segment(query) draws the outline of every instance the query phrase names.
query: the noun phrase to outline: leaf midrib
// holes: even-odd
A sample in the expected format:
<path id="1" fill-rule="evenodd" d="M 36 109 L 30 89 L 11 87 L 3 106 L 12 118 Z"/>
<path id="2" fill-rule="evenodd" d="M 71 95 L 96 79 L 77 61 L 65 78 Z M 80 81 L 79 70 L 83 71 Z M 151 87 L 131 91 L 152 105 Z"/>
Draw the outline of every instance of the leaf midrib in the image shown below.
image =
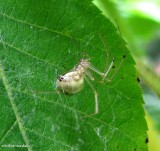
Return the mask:
<path id="1" fill-rule="evenodd" d="M 29 151 L 32 151 L 32 148 L 30 144 L 29 143 L 29 139 L 27 137 L 26 132 L 23 126 L 21 121 L 22 121 L 18 112 L 18 110 L 14 102 L 13 96 L 12 92 L 8 83 L 8 81 L 5 75 L 5 73 L 3 69 L 1 62 L 0 64 L 0 74 L 3 81 L 3 83 L 7 93 L 9 101 L 10 101 L 13 111 L 17 120 L 18 125 L 23 138 L 25 143 L 26 143 L 27 147 Z"/>

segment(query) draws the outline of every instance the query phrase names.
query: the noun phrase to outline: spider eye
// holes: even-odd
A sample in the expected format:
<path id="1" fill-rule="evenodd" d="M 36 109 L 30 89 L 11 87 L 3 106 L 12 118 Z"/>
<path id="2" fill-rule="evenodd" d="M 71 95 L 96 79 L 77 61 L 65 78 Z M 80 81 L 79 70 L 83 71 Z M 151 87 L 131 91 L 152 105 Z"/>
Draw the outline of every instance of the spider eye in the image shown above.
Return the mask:
<path id="1" fill-rule="evenodd" d="M 61 75 L 59 78 L 60 83 L 63 79 L 64 79 Z"/>

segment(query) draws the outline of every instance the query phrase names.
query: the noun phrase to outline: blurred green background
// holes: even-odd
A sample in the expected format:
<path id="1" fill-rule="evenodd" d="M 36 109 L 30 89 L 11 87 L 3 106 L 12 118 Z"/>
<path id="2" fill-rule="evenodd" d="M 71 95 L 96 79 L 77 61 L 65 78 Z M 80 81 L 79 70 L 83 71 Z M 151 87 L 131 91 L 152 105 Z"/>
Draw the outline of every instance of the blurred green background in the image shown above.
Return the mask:
<path id="1" fill-rule="evenodd" d="M 146 113 L 146 118 L 148 126 L 148 131 L 149 141 L 148 145 L 149 147 L 149 151 L 160 151 L 160 0 L 120 0 L 122 1 L 114 0 L 94 0 L 94 3 L 103 13 L 105 15 L 112 20 L 115 25 L 115 19 L 116 19 L 121 32 L 130 50 L 132 55 L 135 59 L 137 71 L 139 75 L 140 81 L 137 79 L 140 83 L 142 90 L 144 101 L 144 106 Z"/>

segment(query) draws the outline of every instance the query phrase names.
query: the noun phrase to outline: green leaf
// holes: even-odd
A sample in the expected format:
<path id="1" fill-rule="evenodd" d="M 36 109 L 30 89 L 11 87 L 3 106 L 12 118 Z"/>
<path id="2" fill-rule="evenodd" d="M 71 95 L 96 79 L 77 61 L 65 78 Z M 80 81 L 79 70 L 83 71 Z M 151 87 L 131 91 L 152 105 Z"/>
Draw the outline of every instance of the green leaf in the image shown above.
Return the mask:
<path id="1" fill-rule="evenodd" d="M 79 150 L 83 151 L 88 150 L 100 151 L 105 150 L 113 151 L 117 150 L 130 151 L 147 151 L 147 145 L 145 141 L 147 137 L 146 132 L 147 128 L 144 116 L 145 116 L 142 104 L 143 100 L 141 96 L 141 91 L 137 82 L 137 74 L 134 67 L 134 62 L 128 50 L 124 47 L 121 36 L 118 35 L 116 29 L 109 20 L 105 18 L 90 0 L 79 1 L 73 0 L 66 0 L 56 1 L 52 0 L 42 1 L 35 1 L 27 0 L 25 1 L 1 0 L 0 13 L 1 38 L 0 43 L 0 101 L 1 105 L 0 118 L 1 128 L 0 132 L 1 150 L 6 150 L 7 145 L 13 145 L 11 150 L 17 150 L 17 145 L 27 145 L 18 149 L 23 150 L 38 150 L 47 151 L 51 150 L 62 151 Z M 92 72 L 95 79 L 92 83 L 98 93 L 99 113 L 88 117 L 83 117 L 94 112 L 94 95 L 92 89 L 85 83 L 84 89 L 77 94 L 71 95 L 60 94 L 56 92 L 55 83 L 56 78 L 61 74 L 65 73 L 74 67 L 82 57 L 88 57 L 93 65 L 102 71 L 108 67 L 111 62 L 113 57 L 115 58 L 115 68 L 109 72 L 108 78 L 110 78 L 116 73 L 113 79 L 109 82 L 100 83 L 101 77 L 95 73 Z M 101 35 L 106 44 L 109 48 L 109 58 L 107 59 L 107 52 L 99 35 Z M 34 91 L 43 92 L 53 91 L 53 93 L 34 93 Z M 126 58 L 122 57 L 126 54 Z"/>

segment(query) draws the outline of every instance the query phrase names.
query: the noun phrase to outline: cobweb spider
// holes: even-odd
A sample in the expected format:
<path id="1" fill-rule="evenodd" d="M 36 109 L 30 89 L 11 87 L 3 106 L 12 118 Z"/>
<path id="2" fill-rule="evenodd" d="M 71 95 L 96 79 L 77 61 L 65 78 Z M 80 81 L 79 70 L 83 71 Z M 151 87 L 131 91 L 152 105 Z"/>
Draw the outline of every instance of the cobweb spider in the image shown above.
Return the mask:
<path id="1" fill-rule="evenodd" d="M 104 73 L 100 71 L 90 63 L 88 59 L 81 59 L 78 65 L 76 66 L 70 71 L 63 75 L 60 75 L 58 79 L 56 81 L 56 86 L 58 90 L 64 93 L 73 94 L 74 94 L 80 91 L 83 87 L 84 83 L 84 78 L 90 86 L 94 93 L 95 101 L 95 109 L 94 113 L 93 113 L 89 115 L 97 114 L 99 112 L 98 103 L 98 94 L 97 92 L 90 81 L 90 80 L 93 81 L 94 79 L 90 71 L 91 70 L 95 72 L 101 76 L 102 76 L 103 81 L 106 78 L 114 63 L 114 59 L 113 57 L 112 61 L 109 66 L 108 70 L 105 72 Z"/>

